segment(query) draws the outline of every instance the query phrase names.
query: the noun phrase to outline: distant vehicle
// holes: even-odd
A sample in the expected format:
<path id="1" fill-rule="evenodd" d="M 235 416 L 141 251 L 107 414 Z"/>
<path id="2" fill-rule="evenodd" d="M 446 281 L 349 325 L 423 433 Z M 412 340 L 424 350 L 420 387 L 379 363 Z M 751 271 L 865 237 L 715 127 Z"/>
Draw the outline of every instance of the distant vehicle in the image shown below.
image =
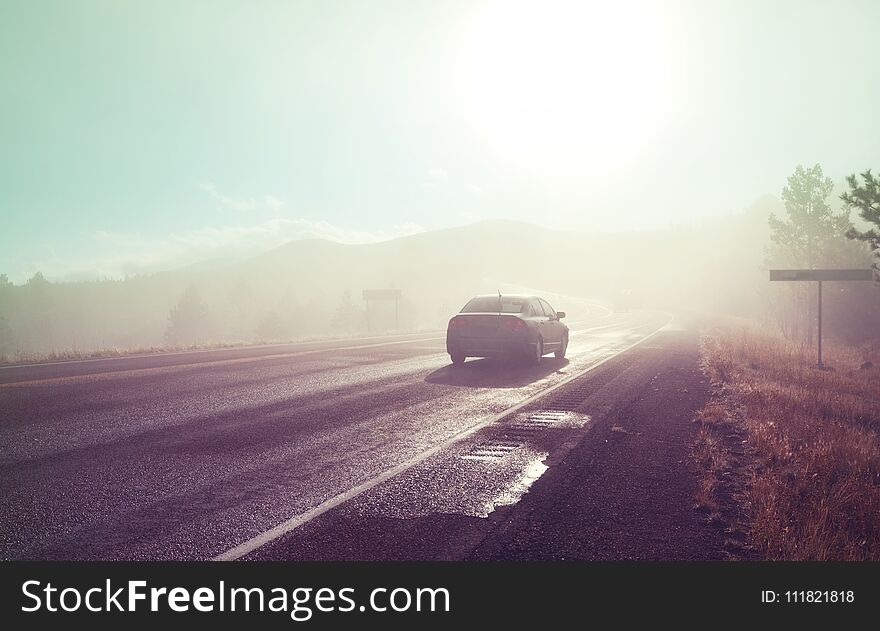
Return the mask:
<path id="1" fill-rule="evenodd" d="M 473 297 L 449 322 L 446 341 L 447 349 L 453 364 L 461 364 L 469 357 L 491 357 L 502 356 L 523 358 L 533 365 L 539 364 L 543 355 L 553 352 L 558 360 L 565 357 L 569 339 L 569 328 L 560 321 L 567 314 L 554 310 L 547 301 L 537 296 L 492 294 Z"/>

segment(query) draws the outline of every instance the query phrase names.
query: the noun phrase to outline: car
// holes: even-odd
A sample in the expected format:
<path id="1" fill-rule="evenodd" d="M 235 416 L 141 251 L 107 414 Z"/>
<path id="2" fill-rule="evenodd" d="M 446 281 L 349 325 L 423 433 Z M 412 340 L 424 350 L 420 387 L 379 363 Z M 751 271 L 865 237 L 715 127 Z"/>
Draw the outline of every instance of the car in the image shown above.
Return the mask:
<path id="1" fill-rule="evenodd" d="M 477 295 L 466 303 L 458 314 L 451 318 L 448 324 L 446 340 L 447 351 L 454 365 L 462 364 L 469 357 L 517 357 L 537 366 L 544 355 L 553 352 L 557 359 L 563 359 L 566 354 L 569 338 L 569 329 L 561 320 L 566 316 L 565 312 L 556 312 L 548 302 L 539 296 L 527 295 L 504 295 L 499 294 Z"/>

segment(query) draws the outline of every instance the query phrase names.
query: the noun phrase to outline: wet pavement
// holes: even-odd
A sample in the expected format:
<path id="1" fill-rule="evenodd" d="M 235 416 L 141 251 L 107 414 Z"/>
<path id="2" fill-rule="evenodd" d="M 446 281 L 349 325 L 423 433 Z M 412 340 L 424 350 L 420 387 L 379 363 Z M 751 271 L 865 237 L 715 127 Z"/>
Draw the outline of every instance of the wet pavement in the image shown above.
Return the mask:
<path id="1" fill-rule="evenodd" d="M 694 331 L 666 330 L 509 416 L 503 417 L 444 451 L 241 557 L 247 560 L 706 560 L 725 558 L 722 532 L 693 507 L 698 475 L 690 454 L 696 430 L 693 418 L 707 397 L 708 385 L 699 368 L 699 355 Z"/>
<path id="2" fill-rule="evenodd" d="M 611 357 L 662 326 L 669 319 L 663 314 L 635 312 L 622 314 L 588 313 L 578 322 L 572 316 L 572 333 L 567 360 L 546 357 L 538 368 L 472 359 L 455 371 L 450 367 L 441 333 L 128 358 L 0 369 L 0 497 L 0 557 L 7 559 L 199 559 L 215 557 L 398 467 L 400 473 L 341 504 L 400 521 L 446 513 L 479 519 L 519 502 L 563 446 L 588 429 L 589 419 L 577 413 L 534 417 L 516 416 L 502 423 L 489 422 L 506 410 Z M 394 558 L 398 553 L 388 550 L 378 558 Z M 474 434 L 461 442 L 455 439 L 468 431 Z"/>

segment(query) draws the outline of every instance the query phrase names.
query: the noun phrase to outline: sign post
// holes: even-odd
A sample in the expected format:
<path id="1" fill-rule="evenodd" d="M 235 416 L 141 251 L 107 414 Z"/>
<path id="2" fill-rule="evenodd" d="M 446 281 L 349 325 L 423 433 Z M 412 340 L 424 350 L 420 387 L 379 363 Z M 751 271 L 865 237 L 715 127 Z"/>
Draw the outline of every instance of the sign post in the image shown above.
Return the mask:
<path id="1" fill-rule="evenodd" d="M 817 366 L 820 370 L 824 368 L 822 352 L 822 297 L 823 281 L 869 281 L 873 279 L 873 271 L 869 269 L 781 269 L 777 270 L 770 270 L 770 281 L 813 281 L 818 283 L 818 349 Z"/>
<path id="2" fill-rule="evenodd" d="M 402 293 L 401 289 L 374 289 L 372 290 L 363 290 L 362 297 L 366 304 L 368 330 L 371 330 L 370 302 L 376 300 L 394 300 L 395 306 L 395 329 L 399 330 L 399 303 Z"/>

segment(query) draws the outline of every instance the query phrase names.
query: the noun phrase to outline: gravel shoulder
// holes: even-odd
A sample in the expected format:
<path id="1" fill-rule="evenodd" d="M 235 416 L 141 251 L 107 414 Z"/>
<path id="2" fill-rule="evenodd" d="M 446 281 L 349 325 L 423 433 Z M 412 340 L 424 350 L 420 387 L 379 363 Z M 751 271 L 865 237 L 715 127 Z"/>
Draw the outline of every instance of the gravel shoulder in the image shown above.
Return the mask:
<path id="1" fill-rule="evenodd" d="M 468 556 L 481 559 L 691 560 L 723 559 L 722 536 L 695 508 L 694 497 L 699 475 L 690 454 L 698 426 L 693 421 L 709 395 L 709 384 L 699 367 L 698 337 L 695 331 L 671 331 L 662 333 L 605 368 L 616 375 L 609 381 L 602 372 L 585 374 L 583 386 L 596 388 L 580 407 L 593 417 L 589 434 L 555 467 L 551 467 L 507 517 Z"/>

